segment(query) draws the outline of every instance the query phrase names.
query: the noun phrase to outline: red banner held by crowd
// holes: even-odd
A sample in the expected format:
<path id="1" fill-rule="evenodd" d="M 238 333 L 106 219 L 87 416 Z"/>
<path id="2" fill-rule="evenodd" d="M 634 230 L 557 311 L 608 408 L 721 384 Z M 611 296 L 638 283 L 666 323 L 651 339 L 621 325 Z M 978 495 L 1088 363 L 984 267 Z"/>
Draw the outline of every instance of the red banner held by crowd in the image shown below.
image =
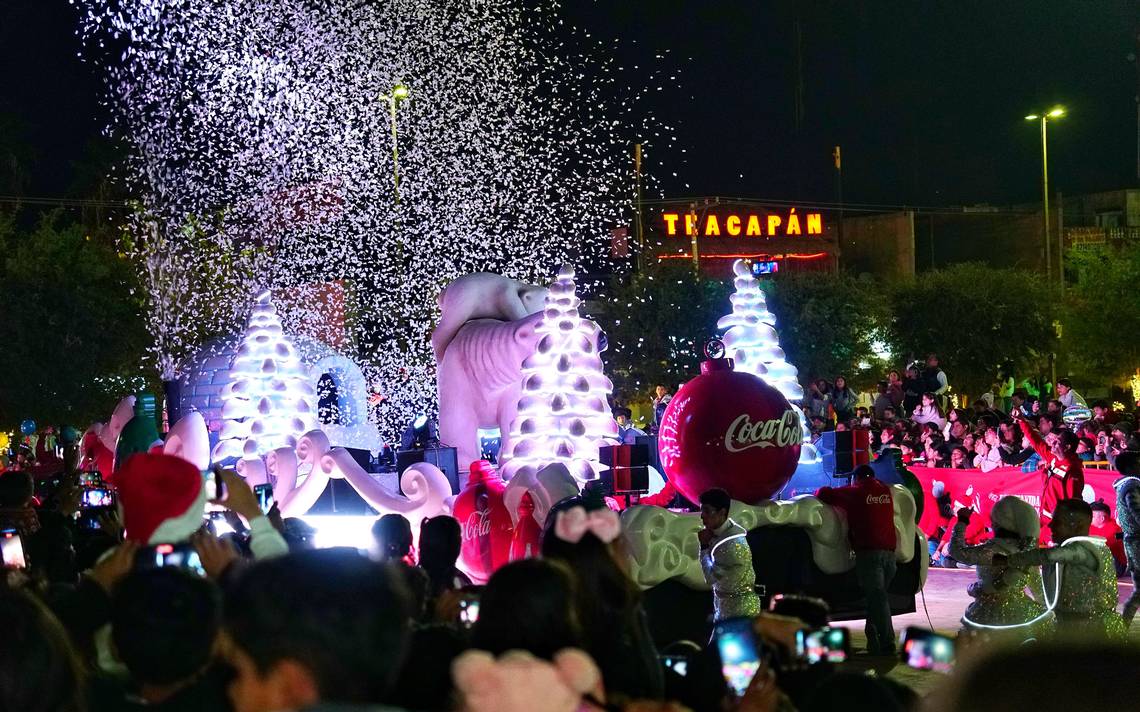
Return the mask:
<path id="1" fill-rule="evenodd" d="M 933 531 L 940 523 L 938 507 L 932 492 L 935 483 L 942 483 L 944 491 L 950 494 L 952 504 L 951 517 L 960 507 L 971 506 L 988 520 L 992 506 L 1003 496 L 1010 495 L 1023 499 L 1039 511 L 1044 487 L 1043 473 L 1039 471 L 1025 473 L 1018 467 L 1001 468 L 986 472 L 976 469 L 931 468 L 911 465 L 907 468 L 918 478 L 924 492 L 925 505 L 919 525 L 924 532 Z M 1108 470 L 1085 469 L 1084 474 L 1085 487 L 1081 498 L 1090 503 L 1102 498 L 1115 513 L 1116 498 L 1112 483 L 1121 476 L 1116 471 Z"/>

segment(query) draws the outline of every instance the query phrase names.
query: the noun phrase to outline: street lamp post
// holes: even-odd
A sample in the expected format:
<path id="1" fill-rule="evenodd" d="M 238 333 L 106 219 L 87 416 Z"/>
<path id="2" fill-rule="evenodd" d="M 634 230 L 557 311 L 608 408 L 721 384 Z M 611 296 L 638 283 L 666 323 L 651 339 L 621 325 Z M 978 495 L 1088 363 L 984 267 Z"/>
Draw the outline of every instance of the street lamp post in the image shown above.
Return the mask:
<path id="1" fill-rule="evenodd" d="M 1051 251 L 1049 207 L 1048 163 L 1047 152 L 1047 127 L 1049 119 L 1056 119 L 1064 116 L 1065 110 L 1061 107 L 1056 107 L 1049 111 L 1027 115 L 1025 120 L 1039 121 L 1040 125 L 1042 145 L 1042 175 L 1043 197 L 1043 219 L 1046 269 L 1047 279 L 1051 279 L 1052 274 L 1051 261 Z M 1057 258 L 1061 259 L 1060 253 Z M 1063 280 L 1063 273 L 1060 278 Z M 1063 239 L 1061 245 L 1063 249 Z"/>
<path id="2" fill-rule="evenodd" d="M 392 139 L 393 172 L 395 201 L 399 205 L 400 199 L 399 181 L 400 183 L 398 160 L 399 160 L 398 143 L 397 113 L 398 105 L 404 100 L 408 98 L 409 92 L 407 86 L 402 83 L 397 83 L 390 93 L 381 94 L 381 98 L 389 104 Z"/>

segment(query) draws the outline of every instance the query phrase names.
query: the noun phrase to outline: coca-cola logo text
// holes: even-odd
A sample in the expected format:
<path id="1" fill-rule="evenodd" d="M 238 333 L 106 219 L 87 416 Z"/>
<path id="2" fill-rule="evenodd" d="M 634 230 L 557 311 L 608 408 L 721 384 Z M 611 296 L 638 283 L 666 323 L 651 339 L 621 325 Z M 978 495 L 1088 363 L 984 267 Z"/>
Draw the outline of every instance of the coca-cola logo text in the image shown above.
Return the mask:
<path id="1" fill-rule="evenodd" d="M 490 533 L 491 527 L 490 514 L 489 510 L 483 510 L 481 511 L 475 511 L 470 513 L 463 524 L 462 533 L 463 540 L 470 541 L 480 537 L 486 536 Z"/>
<path id="2" fill-rule="evenodd" d="M 724 448 L 730 452 L 741 452 L 756 447 L 762 448 L 773 447 L 787 447 L 796 445 L 801 439 L 801 431 L 799 417 L 793 409 L 787 409 L 780 418 L 752 423 L 749 415 L 745 413 L 734 419 L 724 434 Z"/>
<path id="3" fill-rule="evenodd" d="M 892 504 L 892 499 L 890 493 L 884 493 L 878 496 L 872 495 L 868 495 L 866 499 L 866 504 L 870 505 L 877 504 Z"/>

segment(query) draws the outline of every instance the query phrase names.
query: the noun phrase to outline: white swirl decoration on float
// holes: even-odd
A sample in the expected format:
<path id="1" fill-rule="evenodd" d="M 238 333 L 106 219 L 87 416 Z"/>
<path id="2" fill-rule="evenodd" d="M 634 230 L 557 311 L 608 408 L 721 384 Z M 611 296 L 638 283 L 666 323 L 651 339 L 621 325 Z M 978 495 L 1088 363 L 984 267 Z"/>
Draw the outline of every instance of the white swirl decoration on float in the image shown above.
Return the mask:
<path id="1" fill-rule="evenodd" d="M 648 588 L 674 578 L 689 587 L 704 590 L 708 588 L 700 566 L 697 533 L 702 527 L 699 514 L 675 512 L 658 507 L 641 506 L 628 509 L 622 514 L 623 534 L 629 556 L 629 574 L 639 586 Z M 812 496 L 805 495 L 789 501 L 771 501 L 752 506 L 733 501 L 730 511 L 731 518 L 748 530 L 763 526 L 793 526 L 803 528 L 810 539 L 814 563 L 824 574 L 837 574 L 853 569 L 854 561 L 847 537 L 847 524 L 843 514 Z M 925 551 L 926 538 L 915 524 L 915 502 L 908 490 L 893 484 L 894 521 L 897 538 L 896 558 L 901 564 L 911 561 L 916 552 L 915 538 L 919 539 L 918 550 Z M 926 559 L 924 555 L 920 559 L 920 577 L 925 581 Z"/>

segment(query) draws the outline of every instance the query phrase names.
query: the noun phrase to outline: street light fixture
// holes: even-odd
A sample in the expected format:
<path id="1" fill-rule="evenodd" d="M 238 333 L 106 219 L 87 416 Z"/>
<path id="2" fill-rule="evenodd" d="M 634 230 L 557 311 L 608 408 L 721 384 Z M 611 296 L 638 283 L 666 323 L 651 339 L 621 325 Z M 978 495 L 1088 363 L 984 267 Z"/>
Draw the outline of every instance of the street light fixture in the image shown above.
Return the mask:
<path id="1" fill-rule="evenodd" d="M 400 103 L 409 97 L 409 89 L 404 83 L 396 83 L 390 93 L 382 93 L 380 98 L 389 104 L 392 138 L 393 173 L 395 202 L 399 205 L 400 199 L 398 157 L 398 135 L 397 110 Z"/>
<path id="2" fill-rule="evenodd" d="M 1047 155 L 1047 126 L 1050 119 L 1058 119 L 1066 114 L 1064 107 L 1057 106 L 1050 110 L 1026 115 L 1025 119 L 1031 121 L 1039 121 L 1040 125 L 1042 145 L 1042 172 L 1044 237 L 1047 278 L 1051 278 L 1052 270 L 1049 211 L 1048 160 Z M 1063 257 L 1060 251 L 1058 257 L 1059 264 Z M 1063 251 L 1063 236 L 1059 249 Z M 1060 276 L 1063 284 L 1063 271 Z"/>

